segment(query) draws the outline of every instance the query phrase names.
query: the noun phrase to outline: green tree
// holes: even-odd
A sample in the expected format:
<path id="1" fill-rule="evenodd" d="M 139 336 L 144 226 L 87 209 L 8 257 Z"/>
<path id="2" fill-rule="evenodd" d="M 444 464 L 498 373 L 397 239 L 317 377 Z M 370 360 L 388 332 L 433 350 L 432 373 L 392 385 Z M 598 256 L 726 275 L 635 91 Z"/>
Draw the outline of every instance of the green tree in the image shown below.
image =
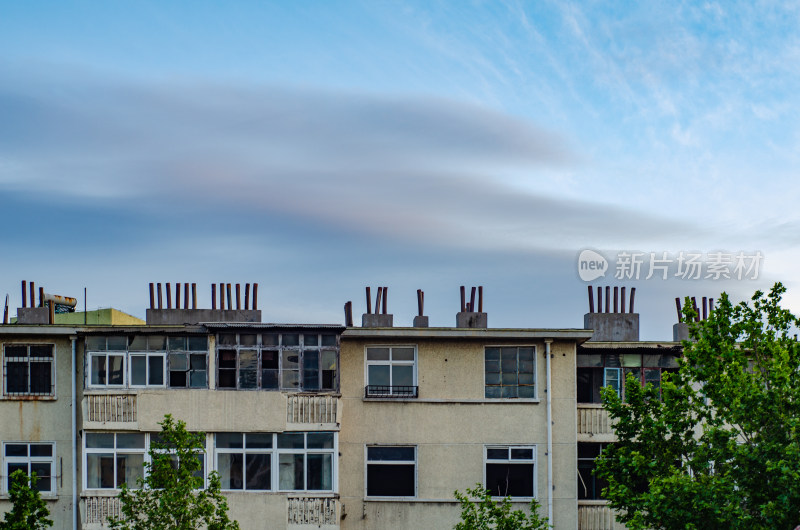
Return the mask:
<path id="1" fill-rule="evenodd" d="M 205 452 L 204 433 L 187 432 L 185 422 L 175 420 L 168 414 L 160 424 L 162 428 L 159 439 L 151 440 L 150 462 L 144 464 L 146 469 L 145 478 L 137 481 L 138 489 L 129 489 L 124 483 L 118 496 L 121 502 L 122 518 L 109 517 L 110 528 L 126 530 L 192 530 L 201 528 L 209 530 L 239 530 L 238 523 L 229 519 L 226 499 L 221 493 L 221 484 L 217 472 L 210 473 L 208 487 L 204 489 L 202 475 L 202 459 L 197 456 Z"/>
<path id="2" fill-rule="evenodd" d="M 793 529 L 800 521 L 800 346 L 793 335 L 799 320 L 779 304 L 785 288 L 777 283 L 767 295 L 756 291 L 751 303 L 732 304 L 724 292 L 708 319 L 691 325 L 691 342 L 684 341 L 684 354 L 678 373 L 662 381 L 661 392 L 649 385 L 643 389 L 633 377 L 626 381 L 626 405 L 610 387 L 603 390 L 604 405 L 616 423 L 615 431 L 619 441 L 603 451 L 597 462 L 597 474 L 609 482 L 603 493 L 617 513 L 617 519 L 632 529 L 714 528 L 737 529 Z M 684 312 L 693 323 L 695 314 L 687 302 Z"/>
<path id="3" fill-rule="evenodd" d="M 10 478 L 11 484 L 9 492 L 9 498 L 13 508 L 5 514 L 4 520 L 0 522 L 0 530 L 42 530 L 53 526 L 53 522 L 48 518 L 49 514 L 45 501 L 41 498 L 41 493 L 36 489 L 37 479 L 35 472 L 29 476 L 20 469 L 11 474 Z"/>
<path id="4" fill-rule="evenodd" d="M 498 501 L 492 498 L 491 492 L 479 483 L 475 488 L 467 489 L 467 494 L 462 494 L 457 490 L 454 495 L 461 505 L 461 521 L 455 525 L 454 530 L 546 530 L 550 528 L 546 518 L 538 515 L 539 504 L 535 499 L 530 502 L 530 514 L 526 514 L 523 510 L 512 510 L 511 497 L 506 497 Z"/>

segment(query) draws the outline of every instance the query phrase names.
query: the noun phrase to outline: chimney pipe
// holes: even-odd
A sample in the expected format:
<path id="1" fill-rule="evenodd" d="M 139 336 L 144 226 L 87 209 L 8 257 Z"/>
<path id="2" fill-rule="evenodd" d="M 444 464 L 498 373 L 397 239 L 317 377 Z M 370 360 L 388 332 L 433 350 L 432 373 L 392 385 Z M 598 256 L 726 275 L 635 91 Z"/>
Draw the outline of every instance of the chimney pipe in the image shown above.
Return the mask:
<path id="1" fill-rule="evenodd" d="M 22 306 L 23 308 L 27 307 L 27 281 L 23 280 L 22 280 L 21 284 L 22 296 Z"/>
<path id="2" fill-rule="evenodd" d="M 158 282 L 157 285 L 158 308 L 158 309 L 162 309 L 162 286 L 161 282 Z"/>
<path id="3" fill-rule="evenodd" d="M 347 301 L 344 306 L 345 320 L 345 327 L 353 327 L 352 306 L 352 301 Z"/>
<path id="4" fill-rule="evenodd" d="M 172 308 L 171 303 L 171 284 L 170 282 L 166 282 L 165 287 L 166 285 L 166 295 L 167 309 L 171 309 Z"/>
<path id="5" fill-rule="evenodd" d="M 233 308 L 232 286 L 231 283 L 227 283 L 226 286 L 227 302 L 227 306 L 228 310 L 232 310 Z"/>
<path id="6" fill-rule="evenodd" d="M 197 309 L 197 300 L 196 283 L 192 283 L 191 285 L 192 293 L 192 309 Z"/>
<path id="7" fill-rule="evenodd" d="M 702 315 L 703 320 L 706 320 L 708 315 L 707 308 L 707 297 L 702 297 L 702 301 L 703 317 Z"/>
<path id="8" fill-rule="evenodd" d="M 181 283 L 177 282 L 175 284 L 175 309 L 180 309 L 180 290 L 181 292 L 180 284 Z"/>
<path id="9" fill-rule="evenodd" d="M 629 311 L 630 313 L 634 313 L 634 307 L 635 293 L 636 289 L 634 286 L 632 289 L 631 287 L 630 300 L 630 304 Z"/>
<path id="10" fill-rule="evenodd" d="M 593 289 L 591 285 L 588 285 L 588 295 L 589 309 L 589 313 L 594 313 L 594 302 Z"/>
<path id="11" fill-rule="evenodd" d="M 253 303 L 252 308 L 253 310 L 257 310 L 257 295 L 258 283 L 254 283 L 253 286 Z"/>
<path id="12" fill-rule="evenodd" d="M 219 284 L 220 304 L 220 310 L 225 310 L 225 286 L 224 282 Z"/>
<path id="13" fill-rule="evenodd" d="M 382 312 L 383 314 L 387 314 L 388 294 L 388 286 L 384 286 L 383 289 L 383 301 Z"/>
<path id="14" fill-rule="evenodd" d="M 212 303 L 212 310 L 216 310 L 216 304 L 217 300 L 216 295 L 216 283 L 212 283 L 211 285 Z"/>
<path id="15" fill-rule="evenodd" d="M 605 312 L 608 313 L 610 312 L 611 292 L 610 286 L 606 286 L 605 289 Z"/>
<path id="16" fill-rule="evenodd" d="M 154 287 L 154 283 L 150 281 L 149 285 L 150 305 L 150 309 L 154 309 L 155 307 Z"/>
<path id="17" fill-rule="evenodd" d="M 613 307 L 614 313 L 618 313 L 618 297 L 619 291 L 617 285 L 616 287 L 615 285 L 613 290 L 614 296 Z"/>
<path id="18" fill-rule="evenodd" d="M 621 295 L 620 299 L 621 303 L 621 312 L 624 313 L 626 312 L 626 299 L 625 301 L 626 295 L 626 287 L 623 286 L 621 289 Z"/>
<path id="19" fill-rule="evenodd" d="M 371 289 L 368 285 L 366 288 L 366 309 L 367 307 L 366 313 L 371 315 L 372 311 L 371 298 Z"/>
<path id="20" fill-rule="evenodd" d="M 246 282 L 245 287 L 245 309 L 249 311 L 249 306 L 250 288 L 250 284 Z"/>
<path id="21" fill-rule="evenodd" d="M 185 283 L 184 286 L 184 309 L 189 309 L 189 283 Z"/>
<path id="22" fill-rule="evenodd" d="M 381 306 L 383 291 L 383 287 L 378 287 L 376 298 L 375 309 L 375 313 L 380 315 L 381 311 Z"/>
<path id="23" fill-rule="evenodd" d="M 422 291 L 419 289 L 417 290 L 418 312 L 418 316 L 423 316 L 424 314 L 424 308 L 423 295 Z"/>
<path id="24" fill-rule="evenodd" d="M 598 286 L 597 290 L 598 300 L 598 313 L 603 313 L 603 294 L 602 287 Z"/>
<path id="25" fill-rule="evenodd" d="M 478 302 L 479 306 L 478 308 L 478 312 L 483 312 L 483 286 L 479 286 L 478 289 Z"/>
<path id="26" fill-rule="evenodd" d="M 683 320 L 682 309 L 679 296 L 678 298 L 677 296 L 675 299 L 676 308 L 678 319 L 678 323 L 681 323 Z"/>
<path id="27" fill-rule="evenodd" d="M 44 295 L 44 291 L 43 287 L 39 287 L 39 306 L 43 306 L 45 302 L 44 301 L 45 297 Z"/>
<path id="28" fill-rule="evenodd" d="M 30 307 L 36 307 L 35 298 L 35 285 L 33 281 L 31 281 L 29 285 L 30 291 Z M 44 304 L 42 300 L 40 300 L 40 304 Z"/>
<path id="29" fill-rule="evenodd" d="M 461 312 L 465 312 L 466 308 L 466 301 L 465 286 L 460 286 L 461 302 Z"/>
<path id="30" fill-rule="evenodd" d="M 469 308 L 470 312 L 474 312 L 475 304 L 476 288 L 473 286 L 471 289 L 470 303 L 470 307 Z"/>
<path id="31" fill-rule="evenodd" d="M 236 296 L 236 309 L 239 310 L 241 309 L 241 291 L 240 284 L 236 282 L 235 286 Z"/>

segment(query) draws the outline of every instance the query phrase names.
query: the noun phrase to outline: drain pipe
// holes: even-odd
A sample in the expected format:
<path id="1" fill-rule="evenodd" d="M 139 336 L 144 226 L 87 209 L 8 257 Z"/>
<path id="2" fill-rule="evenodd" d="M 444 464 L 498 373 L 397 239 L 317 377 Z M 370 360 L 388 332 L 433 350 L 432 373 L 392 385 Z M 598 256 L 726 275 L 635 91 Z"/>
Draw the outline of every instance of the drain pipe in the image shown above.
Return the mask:
<path id="1" fill-rule="evenodd" d="M 551 358 L 551 347 L 552 339 L 545 339 L 546 370 L 546 389 L 547 429 L 547 477 L 548 499 L 548 519 L 550 527 L 554 525 L 553 516 L 553 458 L 552 413 Z"/>
<path id="2" fill-rule="evenodd" d="M 70 337 L 71 343 L 71 439 L 72 443 L 71 447 L 72 469 L 72 526 L 73 530 L 78 530 L 78 513 L 79 511 L 77 489 L 77 415 L 76 374 L 77 370 L 76 361 L 76 348 L 77 336 Z"/>

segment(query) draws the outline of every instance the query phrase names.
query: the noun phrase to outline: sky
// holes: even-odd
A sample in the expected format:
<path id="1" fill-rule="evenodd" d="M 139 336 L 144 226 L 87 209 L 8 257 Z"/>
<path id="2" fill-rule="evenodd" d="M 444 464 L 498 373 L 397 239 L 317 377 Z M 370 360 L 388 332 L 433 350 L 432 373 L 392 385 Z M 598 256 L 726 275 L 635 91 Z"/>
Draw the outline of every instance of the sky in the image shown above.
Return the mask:
<path id="1" fill-rule="evenodd" d="M 389 286 L 388 309 L 396 325 L 409 326 L 416 312 L 416 289 L 422 289 L 431 326 L 454 326 L 461 286 L 483 286 L 490 327 L 580 328 L 588 308 L 587 285 L 635 286 L 642 340 L 670 340 L 676 318 L 674 297 L 730 295 L 737 302 L 780 281 L 787 285 L 786 305 L 800 313 L 800 210 L 796 206 L 800 188 L 800 3 L 764 1 L 688 2 L 419 1 L 383 2 L 30 1 L 0 0 L 0 221 L 3 225 L 0 295 L 8 293 L 12 316 L 21 302 L 20 280 L 34 281 L 48 292 L 76 297 L 89 308 L 114 307 L 142 318 L 149 303 L 148 282 L 197 282 L 200 307 L 210 307 L 210 283 L 259 283 L 259 306 L 264 322 L 343 323 L 343 304 L 351 300 L 357 324 L 366 308 L 364 287 Z M 579 255 L 588 248 L 606 259 L 605 275 L 587 282 L 579 272 Z"/>

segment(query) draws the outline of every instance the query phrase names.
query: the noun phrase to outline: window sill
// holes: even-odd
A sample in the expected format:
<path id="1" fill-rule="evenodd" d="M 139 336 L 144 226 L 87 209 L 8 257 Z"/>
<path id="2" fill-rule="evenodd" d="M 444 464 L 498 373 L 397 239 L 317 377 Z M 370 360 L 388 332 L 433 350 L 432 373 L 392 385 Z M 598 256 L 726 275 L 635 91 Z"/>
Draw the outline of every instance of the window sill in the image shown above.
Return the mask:
<path id="1" fill-rule="evenodd" d="M 56 401 L 57 399 L 55 395 L 48 396 L 42 395 L 29 395 L 9 396 L 5 396 L 0 397 L 0 400 L 5 401 Z"/>
<path id="2" fill-rule="evenodd" d="M 578 506 L 607 506 L 609 501 L 602 499 L 594 499 L 596 500 L 588 499 L 582 499 L 578 501 Z"/>
<path id="3" fill-rule="evenodd" d="M 50 494 L 42 494 L 41 499 L 45 501 L 55 502 L 59 500 L 59 495 L 52 493 Z M 0 500 L 6 501 L 11 499 L 9 493 L 4 493 L 0 495 Z"/>
<path id="4" fill-rule="evenodd" d="M 361 401 L 368 402 L 388 402 L 411 403 L 441 403 L 482 404 L 537 404 L 541 402 L 540 398 L 491 398 L 477 399 L 455 398 L 385 398 L 374 397 L 374 398 L 363 397 Z"/>

